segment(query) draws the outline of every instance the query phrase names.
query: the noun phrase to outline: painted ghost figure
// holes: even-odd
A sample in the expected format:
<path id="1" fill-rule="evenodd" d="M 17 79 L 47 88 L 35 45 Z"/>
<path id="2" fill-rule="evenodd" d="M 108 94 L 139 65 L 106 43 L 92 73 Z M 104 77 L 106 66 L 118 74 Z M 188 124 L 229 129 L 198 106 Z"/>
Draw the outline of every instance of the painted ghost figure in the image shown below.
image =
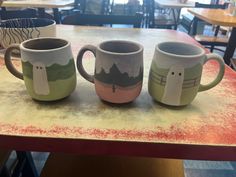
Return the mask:
<path id="1" fill-rule="evenodd" d="M 182 91 L 182 87 L 184 80 L 184 67 L 179 65 L 176 65 L 171 67 L 168 73 L 166 82 L 164 94 L 162 98 L 162 102 L 166 104 L 173 105 L 177 106 L 180 105 Z"/>
<path id="2" fill-rule="evenodd" d="M 47 77 L 47 73 L 45 65 L 42 63 L 38 62 L 33 64 L 33 85 L 35 93 L 39 95 L 48 95 L 50 93 L 48 81 Z"/>

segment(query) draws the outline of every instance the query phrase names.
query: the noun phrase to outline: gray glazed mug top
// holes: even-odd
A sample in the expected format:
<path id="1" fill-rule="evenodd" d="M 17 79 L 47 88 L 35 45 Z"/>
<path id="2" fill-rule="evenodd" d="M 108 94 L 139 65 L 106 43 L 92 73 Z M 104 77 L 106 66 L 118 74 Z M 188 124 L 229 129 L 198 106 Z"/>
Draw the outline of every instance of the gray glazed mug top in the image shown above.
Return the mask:
<path id="1" fill-rule="evenodd" d="M 49 51 L 55 51 L 60 50 L 69 46 L 70 46 L 70 42 L 64 39 L 62 39 L 54 37 L 42 37 L 44 38 L 40 38 L 30 39 L 25 41 L 20 44 L 20 49 L 25 50 L 23 51 L 38 52 L 44 52 L 42 53 Z"/>
<path id="2" fill-rule="evenodd" d="M 170 57 L 187 58 L 200 58 L 205 55 L 205 50 L 196 45 L 184 43 L 185 42 L 175 42 L 171 41 L 173 42 L 164 42 L 156 45 L 156 50 L 161 53 L 165 55 L 172 56 Z"/>
<path id="3" fill-rule="evenodd" d="M 47 37 L 43 38 L 38 38 L 32 39 L 25 41 L 20 44 L 20 48 L 22 57 L 21 56 L 22 61 L 31 61 L 32 63 L 40 61 L 41 62 L 48 66 L 57 63 L 64 65 L 72 58 L 73 58 L 71 51 L 69 50 L 70 46 L 70 42 L 64 39 L 58 38 Z"/>
<path id="4" fill-rule="evenodd" d="M 103 53 L 115 55 L 123 55 L 121 56 L 128 55 L 137 54 L 143 51 L 143 46 L 138 43 L 130 41 L 120 40 L 112 40 L 108 41 L 105 41 L 99 44 L 97 48 L 97 50 Z"/>

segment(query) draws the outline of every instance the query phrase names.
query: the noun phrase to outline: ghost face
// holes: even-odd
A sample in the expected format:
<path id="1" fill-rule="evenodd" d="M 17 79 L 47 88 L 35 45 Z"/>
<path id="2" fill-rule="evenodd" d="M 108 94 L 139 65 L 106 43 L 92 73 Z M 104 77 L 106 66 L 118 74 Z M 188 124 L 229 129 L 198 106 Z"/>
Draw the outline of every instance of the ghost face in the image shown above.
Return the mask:
<path id="1" fill-rule="evenodd" d="M 168 73 L 167 78 L 167 82 L 171 82 L 172 84 L 176 84 L 181 85 L 179 84 L 183 83 L 184 77 L 184 68 L 180 66 L 175 66 L 171 67 Z M 181 86 L 182 88 L 182 85 Z"/>
<path id="2" fill-rule="evenodd" d="M 184 79 L 184 67 L 182 66 L 172 66 L 169 71 L 167 77 L 164 94 L 162 100 L 163 103 L 176 106 L 180 105 L 182 90 L 183 83 Z"/>
<path id="3" fill-rule="evenodd" d="M 33 65 L 33 85 L 35 93 L 39 95 L 48 95 L 50 91 L 49 90 L 49 86 L 47 77 L 47 73 L 45 65 L 42 63 L 38 62 L 34 64 Z"/>

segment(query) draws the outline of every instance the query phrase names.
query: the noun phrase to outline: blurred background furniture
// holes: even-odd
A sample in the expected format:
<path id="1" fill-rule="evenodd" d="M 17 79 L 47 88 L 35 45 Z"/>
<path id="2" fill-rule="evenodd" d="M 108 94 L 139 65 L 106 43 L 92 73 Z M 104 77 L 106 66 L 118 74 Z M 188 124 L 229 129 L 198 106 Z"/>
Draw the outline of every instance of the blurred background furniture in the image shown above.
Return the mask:
<path id="1" fill-rule="evenodd" d="M 74 4 L 74 0 L 60 1 L 62 0 L 53 0 L 41 1 L 33 0 L 29 1 L 27 0 L 23 0 L 21 1 L 4 1 L 1 8 L 3 12 L 6 11 L 6 8 L 24 8 L 28 7 L 33 8 L 37 8 L 39 17 L 43 18 L 47 18 L 47 14 L 45 12 L 45 8 L 49 8 L 53 10 L 53 14 L 54 20 L 58 23 L 60 23 L 60 14 L 58 8 L 64 7 L 71 6 Z"/>
<path id="2" fill-rule="evenodd" d="M 236 45 L 236 17 L 229 14 L 229 13 L 227 10 L 221 9 L 195 8 L 190 8 L 192 9 L 188 9 L 188 11 L 198 18 L 207 22 L 213 25 L 220 26 L 224 26 L 233 27 L 231 32 L 229 38 L 224 55 L 225 64 L 230 65 L 230 59 L 233 57 Z"/>
<path id="3" fill-rule="evenodd" d="M 85 14 L 76 14 L 67 16 L 63 19 L 62 20 L 62 24 L 77 25 L 83 25 L 98 26 L 107 25 L 120 24 L 131 25 L 136 28 L 140 28 L 142 23 L 143 15 L 139 13 L 136 13 L 138 14 L 132 16 L 130 15 L 103 15 Z"/>
<path id="4" fill-rule="evenodd" d="M 202 44 L 203 45 L 211 49 L 210 50 L 212 53 L 214 49 L 225 52 L 221 49 L 214 46 L 221 46 L 226 47 L 228 43 L 228 39 L 229 40 L 227 36 L 224 36 L 220 37 L 219 35 L 220 25 L 212 26 L 213 32 L 214 33 L 212 36 L 204 35 L 205 34 L 201 35 L 200 34 L 196 35 L 196 31 L 198 22 L 203 20 L 196 17 L 193 20 L 193 33 L 195 40 Z M 195 7 L 197 8 L 201 8 L 218 9 L 226 9 L 227 5 L 228 4 L 222 4 L 224 5 L 218 4 L 205 4 L 197 3 L 196 1 Z"/>
<path id="5" fill-rule="evenodd" d="M 11 151 L 7 150 L 0 150 L 0 177 L 11 177 L 11 175 L 9 170 L 6 165 L 6 163 L 11 153 Z"/>
<path id="6" fill-rule="evenodd" d="M 202 20 L 195 16 L 191 21 L 189 18 L 191 16 L 185 15 L 183 15 L 183 17 L 181 21 L 182 26 L 188 31 L 188 34 L 192 34 L 197 41 L 203 45 L 211 49 L 210 50 L 212 53 L 214 49 L 225 52 L 221 48 L 217 48 L 214 46 L 226 47 L 228 42 L 228 37 L 224 36 L 221 36 L 220 38 L 219 33 L 220 27 L 218 24 L 217 26 L 211 25 L 211 29 L 213 30 L 212 34 L 199 34 L 199 32 L 197 32 L 198 26 L 199 23 L 204 28 L 205 24 L 209 26 L 211 24 L 207 24 Z M 199 8 L 218 9 L 225 9 L 227 6 L 227 4 L 204 4 L 196 2 L 195 4 L 195 8 Z"/>
<path id="7" fill-rule="evenodd" d="M 20 151 L 2 150 L 1 148 L 0 153 L 0 177 L 37 177 L 39 176 L 36 170 L 32 156 L 30 152 Z"/>
<path id="8" fill-rule="evenodd" d="M 0 12 L 0 16 L 1 20 L 4 20 L 18 18 L 35 18 L 39 15 L 37 15 L 37 10 L 32 8 L 26 8 L 28 9 L 14 10 L 1 10 Z"/>
<path id="9" fill-rule="evenodd" d="M 84 2 L 84 7 L 83 7 L 85 15 L 86 14 L 96 14 L 101 15 L 99 14 L 106 15 L 110 14 L 111 11 L 110 7 L 111 9 L 110 4 L 111 6 L 110 1 L 111 0 L 83 0 Z"/>
<path id="10" fill-rule="evenodd" d="M 231 61 L 230 65 L 236 72 L 236 58 L 231 58 L 231 60 L 229 61 Z"/>
<path id="11" fill-rule="evenodd" d="M 74 0 L 73 6 L 63 7 L 64 8 L 59 8 L 60 14 L 62 16 L 69 15 L 75 13 L 82 12 L 83 14 L 84 10 L 84 6 L 83 2 L 86 0 Z"/>
<path id="12" fill-rule="evenodd" d="M 150 7 L 149 11 L 149 27 L 154 28 L 167 28 L 172 29 L 170 28 L 176 29 L 179 23 L 179 19 L 181 10 L 183 7 L 194 7 L 194 3 L 190 1 L 189 1 L 186 3 L 181 3 L 177 1 L 167 0 L 149 0 Z"/>

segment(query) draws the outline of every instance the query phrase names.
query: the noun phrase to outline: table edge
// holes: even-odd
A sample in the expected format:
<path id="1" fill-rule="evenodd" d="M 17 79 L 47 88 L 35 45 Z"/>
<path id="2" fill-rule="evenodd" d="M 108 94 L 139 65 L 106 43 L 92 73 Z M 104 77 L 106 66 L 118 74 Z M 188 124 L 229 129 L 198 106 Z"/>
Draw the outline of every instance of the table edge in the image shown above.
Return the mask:
<path id="1" fill-rule="evenodd" d="M 36 4 L 38 5 L 30 4 L 25 5 L 27 4 L 16 4 L 18 5 L 13 4 L 9 4 L 8 5 L 9 1 L 4 1 L 1 6 L 2 7 L 10 7 L 8 8 L 15 7 L 13 8 L 18 7 L 27 7 L 25 6 L 29 7 L 42 8 L 60 8 L 69 6 L 73 6 L 74 3 L 63 4 L 57 5 L 52 4 L 48 5 L 44 5 Z"/>
<path id="2" fill-rule="evenodd" d="M 28 137 L 10 136 L 0 135 L 0 142 L 6 142 L 0 144 L 0 148 L 7 149 L 14 147 L 16 148 L 14 150 L 49 152 L 54 152 L 73 153 L 87 155 L 110 155 L 129 156 L 152 157 L 161 158 L 182 159 L 205 160 L 217 160 L 232 161 L 236 160 L 236 146 L 217 146 L 205 145 L 183 144 L 154 143 L 140 142 L 115 141 L 101 140 L 68 139 L 52 138 Z"/>
<path id="3" fill-rule="evenodd" d="M 232 27 L 236 27 L 236 24 L 229 23 L 220 21 L 217 21 L 217 19 L 211 19 L 211 20 L 204 17 L 200 15 L 194 11 L 194 8 L 188 8 L 188 10 L 187 8 L 188 12 L 197 17 L 200 19 L 201 19 L 211 24 L 216 25 L 225 26 Z"/>

